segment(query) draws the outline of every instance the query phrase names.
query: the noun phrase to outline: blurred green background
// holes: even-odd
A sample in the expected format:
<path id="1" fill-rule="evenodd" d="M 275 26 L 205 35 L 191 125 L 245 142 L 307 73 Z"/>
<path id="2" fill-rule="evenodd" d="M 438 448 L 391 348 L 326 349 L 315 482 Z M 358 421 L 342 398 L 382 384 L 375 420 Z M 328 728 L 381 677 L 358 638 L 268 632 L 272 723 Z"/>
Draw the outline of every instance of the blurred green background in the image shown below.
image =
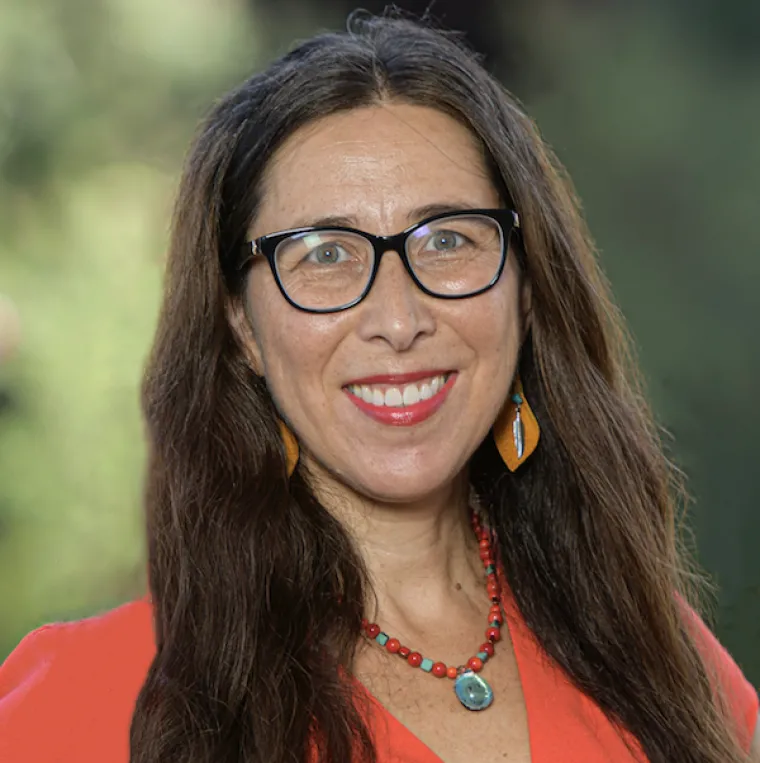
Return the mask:
<path id="1" fill-rule="evenodd" d="M 44 621 L 88 615 L 138 595 L 144 586 L 141 499 L 143 444 L 137 390 L 157 311 L 171 203 L 182 157 L 200 116 L 221 93 L 297 39 L 320 29 L 341 27 L 353 3 L 327 0 L 6 0 L 0 6 L 0 659 L 6 655 L 25 632 Z M 635 334 L 656 414 L 673 435 L 671 454 L 687 473 L 700 562 L 718 584 L 716 631 L 756 686 L 760 682 L 760 483 L 757 478 L 760 363 L 760 228 L 756 218 L 760 192 L 760 5 L 754 0 L 676 0 L 628 3 L 605 0 L 497 0 L 465 3 L 441 0 L 432 10 L 446 25 L 463 29 L 504 83 L 520 97 L 574 177 L 612 285 Z M 426 4 L 400 2 L 400 7 L 419 12 Z"/>

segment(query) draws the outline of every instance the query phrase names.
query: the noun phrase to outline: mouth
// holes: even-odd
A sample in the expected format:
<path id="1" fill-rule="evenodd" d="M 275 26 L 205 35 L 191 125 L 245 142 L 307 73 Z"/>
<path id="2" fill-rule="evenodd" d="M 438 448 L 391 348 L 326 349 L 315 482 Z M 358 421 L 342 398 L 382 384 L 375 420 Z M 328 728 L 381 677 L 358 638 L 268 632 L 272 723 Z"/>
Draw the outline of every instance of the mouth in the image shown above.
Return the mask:
<path id="1" fill-rule="evenodd" d="M 343 388 L 350 400 L 363 412 L 381 423 L 399 426 L 408 426 L 422 422 L 434 414 L 443 404 L 455 382 L 458 374 L 454 371 L 435 371 L 401 376 L 380 376 L 354 381 Z"/>
<path id="2" fill-rule="evenodd" d="M 356 383 L 348 385 L 345 388 L 348 393 L 366 403 L 379 407 L 398 408 L 407 407 L 432 398 L 444 387 L 452 372 L 446 372 L 428 376 L 421 379 L 404 384 L 394 383 Z"/>

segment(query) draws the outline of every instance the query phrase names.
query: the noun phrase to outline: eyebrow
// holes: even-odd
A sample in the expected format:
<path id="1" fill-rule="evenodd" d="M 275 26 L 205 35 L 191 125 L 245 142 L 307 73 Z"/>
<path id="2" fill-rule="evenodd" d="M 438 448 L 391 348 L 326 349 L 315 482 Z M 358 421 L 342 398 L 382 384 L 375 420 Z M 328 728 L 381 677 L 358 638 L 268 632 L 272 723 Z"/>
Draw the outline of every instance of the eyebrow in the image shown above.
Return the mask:
<path id="1" fill-rule="evenodd" d="M 410 225 L 433 216 L 450 212 L 468 211 L 473 208 L 472 204 L 461 202 L 438 202 L 418 207 L 408 211 L 407 220 Z M 358 220 L 354 215 L 344 216 L 339 215 L 299 221 L 291 228 L 318 227 L 341 227 L 360 228 Z"/>

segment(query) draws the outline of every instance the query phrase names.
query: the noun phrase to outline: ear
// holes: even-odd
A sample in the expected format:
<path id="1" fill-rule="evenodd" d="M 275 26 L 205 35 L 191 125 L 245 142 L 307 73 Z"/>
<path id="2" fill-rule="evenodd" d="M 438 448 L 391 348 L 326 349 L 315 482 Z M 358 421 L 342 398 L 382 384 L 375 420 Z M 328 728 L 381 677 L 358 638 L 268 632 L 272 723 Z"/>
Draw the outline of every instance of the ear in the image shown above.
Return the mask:
<path id="1" fill-rule="evenodd" d="M 230 302 L 227 307 L 227 316 L 229 324 L 239 343 L 253 371 L 259 376 L 264 376 L 264 365 L 261 350 L 254 333 L 252 322 L 249 317 L 243 300 L 238 298 Z"/>

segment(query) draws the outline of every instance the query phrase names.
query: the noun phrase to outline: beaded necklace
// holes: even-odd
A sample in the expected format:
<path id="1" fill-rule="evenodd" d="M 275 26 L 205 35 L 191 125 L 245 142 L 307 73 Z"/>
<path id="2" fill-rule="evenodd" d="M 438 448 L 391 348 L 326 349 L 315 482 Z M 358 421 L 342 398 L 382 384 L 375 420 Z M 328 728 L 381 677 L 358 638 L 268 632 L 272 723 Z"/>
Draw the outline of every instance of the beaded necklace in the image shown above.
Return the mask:
<path id="1" fill-rule="evenodd" d="M 389 637 L 376 623 L 369 623 L 366 619 L 362 619 L 362 626 L 367 637 L 374 641 L 391 653 L 405 659 L 411 667 L 418 668 L 439 678 L 445 677 L 454 680 L 454 688 L 457 698 L 466 709 L 475 711 L 482 710 L 490 706 L 494 699 L 493 691 L 485 679 L 478 675 L 487 661 L 493 657 L 495 652 L 494 645 L 501 638 L 500 630 L 503 620 L 500 591 L 489 533 L 483 529 L 476 513 L 471 510 L 471 524 L 479 543 L 480 557 L 484 565 L 487 578 L 487 589 L 491 603 L 488 615 L 488 627 L 485 632 L 486 640 L 480 647 L 479 651 L 464 664 L 457 667 L 449 666 L 442 662 L 434 662 L 400 643 L 398 639 Z"/>

